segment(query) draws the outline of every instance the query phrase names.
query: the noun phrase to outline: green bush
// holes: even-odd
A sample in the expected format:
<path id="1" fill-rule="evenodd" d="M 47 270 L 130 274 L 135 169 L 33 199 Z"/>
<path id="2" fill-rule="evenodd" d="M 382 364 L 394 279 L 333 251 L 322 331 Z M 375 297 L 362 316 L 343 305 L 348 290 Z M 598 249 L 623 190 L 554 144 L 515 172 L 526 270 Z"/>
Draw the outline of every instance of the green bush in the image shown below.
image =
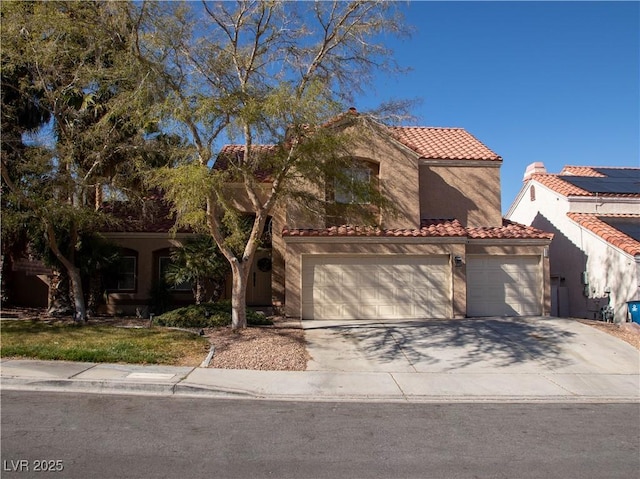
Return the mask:
<path id="1" fill-rule="evenodd" d="M 203 303 L 199 305 L 192 305 L 172 310 L 154 318 L 154 323 L 162 326 L 192 328 L 197 327 L 201 328 L 208 327 L 226 326 L 231 324 L 231 302 L 227 300 L 214 303 Z M 247 321 L 249 325 L 269 325 L 273 322 L 263 315 L 247 308 Z"/>

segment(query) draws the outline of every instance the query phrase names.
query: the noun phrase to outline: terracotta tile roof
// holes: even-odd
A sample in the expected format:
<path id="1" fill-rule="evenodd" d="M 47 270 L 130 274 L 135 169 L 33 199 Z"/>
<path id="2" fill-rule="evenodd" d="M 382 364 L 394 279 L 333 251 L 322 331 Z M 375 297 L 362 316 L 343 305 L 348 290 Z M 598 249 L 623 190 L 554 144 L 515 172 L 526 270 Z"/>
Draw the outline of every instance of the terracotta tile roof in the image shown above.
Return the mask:
<path id="1" fill-rule="evenodd" d="M 592 196 L 592 193 L 585 190 L 563 180 L 554 174 L 533 174 L 530 179 L 536 181 L 554 191 L 564 196 Z"/>
<path id="2" fill-rule="evenodd" d="M 474 239 L 552 239 L 554 235 L 550 233 L 528 226 L 505 219 L 503 219 L 503 227 L 475 227 L 466 229 L 469 238 Z"/>
<path id="3" fill-rule="evenodd" d="M 464 228 L 457 219 L 429 219 L 421 221 L 421 229 L 383 229 L 371 227 L 364 227 L 345 225 L 337 227 L 310 229 L 291 229 L 284 227 L 282 235 L 286 237 L 345 237 L 349 236 L 366 237 L 467 237 L 471 239 L 552 239 L 554 234 L 541 231 L 532 227 L 505 220 L 502 227 L 470 228 Z"/>
<path id="4" fill-rule="evenodd" d="M 281 235 L 290 237 L 365 237 L 449 237 L 464 236 L 464 230 L 457 221 L 454 222 L 458 224 L 440 225 L 434 225 L 417 229 L 383 229 L 375 227 L 357 226 L 345 225 L 326 228 L 310 229 L 290 229 L 285 227 Z M 462 229 L 462 235 L 458 232 Z"/>
<path id="5" fill-rule="evenodd" d="M 229 144 L 224 146 L 219 153 L 213 168 L 216 169 L 224 170 L 228 169 L 231 157 L 232 159 L 244 154 L 245 146 L 236 144 Z M 270 144 L 268 145 L 253 145 L 252 149 L 255 154 L 267 156 L 274 153 L 277 149 L 277 145 Z M 266 169 L 260 169 L 255 172 L 255 176 L 258 181 L 271 181 L 271 171 L 267 171 Z"/>
<path id="6" fill-rule="evenodd" d="M 169 205 L 164 201 L 160 195 L 155 194 L 145 197 L 142 205 L 133 205 L 127 202 L 120 202 L 106 203 L 103 207 L 104 212 L 111 214 L 117 220 L 100 231 L 107 232 L 148 233 L 167 233 L 175 226 L 175 214 L 171 213 Z M 179 228 L 178 232 L 191 232 L 189 229 Z"/>
<path id="7" fill-rule="evenodd" d="M 52 272 L 52 268 L 45 265 L 43 261 L 37 259 L 29 258 L 19 258 L 11 262 L 12 271 L 19 271 L 23 272 L 27 275 L 34 276 L 38 275 L 49 274 Z"/>
<path id="8" fill-rule="evenodd" d="M 244 154 L 245 145 L 233 144 L 227 144 L 220 150 L 220 155 L 227 158 L 232 157 L 239 154 Z M 252 149 L 257 153 L 273 153 L 276 149 L 276 145 L 269 144 L 267 145 L 253 145 Z"/>
<path id="9" fill-rule="evenodd" d="M 607 223 L 606 219 L 624 219 L 633 221 L 640 225 L 640 215 L 622 214 L 617 214 L 601 215 L 585 213 L 567 213 L 568 217 L 583 227 L 591 231 L 609 243 L 621 249 L 627 253 L 634 256 L 640 255 L 640 242 Z"/>
<path id="10" fill-rule="evenodd" d="M 462 128 L 425 127 L 419 126 L 405 126 L 401 127 L 384 127 L 391 137 L 416 152 L 424 159 L 468 160 L 502 161 L 502 158 L 472 135 Z M 224 169 L 228 168 L 230 158 L 233 158 L 244 153 L 244 145 L 230 144 L 222 148 L 215 163 L 214 168 Z M 351 108 L 346 112 L 327 122 L 325 127 L 360 114 L 355 108 Z M 254 150 L 259 154 L 271 154 L 276 151 L 278 145 L 253 145 Z M 268 172 L 263 171 L 258 173 L 258 176 L 265 178 L 269 176 Z"/>
<path id="11" fill-rule="evenodd" d="M 466 236 L 466 230 L 457 219 L 423 219 L 421 222 L 421 230 L 426 230 L 433 236 L 461 237 Z"/>
<path id="12" fill-rule="evenodd" d="M 562 171 L 558 174 L 563 175 L 588 176 L 589 177 L 605 177 L 607 176 L 595 170 L 594 167 L 576 166 L 571 166 L 569 165 L 564 167 Z"/>
<path id="13" fill-rule="evenodd" d="M 640 187 L 638 187 L 638 191 L 634 193 L 621 191 L 622 192 L 604 192 L 594 193 L 580 187 L 571 183 L 571 176 L 597 179 L 589 181 L 597 186 L 598 178 L 608 178 L 606 171 L 628 171 L 630 175 L 637 175 L 640 170 L 640 168 L 609 167 L 569 166 L 565 166 L 560 174 L 540 173 L 535 173 L 529 178 L 566 197 L 570 196 L 601 197 L 640 197 Z"/>
<path id="14" fill-rule="evenodd" d="M 499 161 L 503 159 L 465 130 L 460 128 L 421 127 L 412 126 L 408 127 L 389 127 L 391 134 L 395 139 L 416 152 L 426 159 L 477 160 Z"/>

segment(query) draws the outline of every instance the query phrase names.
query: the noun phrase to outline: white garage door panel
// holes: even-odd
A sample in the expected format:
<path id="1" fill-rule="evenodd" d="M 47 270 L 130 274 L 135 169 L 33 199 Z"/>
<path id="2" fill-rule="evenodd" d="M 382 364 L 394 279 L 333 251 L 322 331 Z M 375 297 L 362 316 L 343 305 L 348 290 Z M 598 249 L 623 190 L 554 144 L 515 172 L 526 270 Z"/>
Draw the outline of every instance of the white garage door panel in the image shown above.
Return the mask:
<path id="1" fill-rule="evenodd" d="M 450 269 L 448 256 L 328 256 L 321 255 L 303 257 L 302 292 L 302 314 L 304 319 L 396 319 L 441 318 L 450 317 Z"/>
<path id="2" fill-rule="evenodd" d="M 469 256 L 467 267 L 467 312 L 468 316 L 531 315 L 541 315 L 541 268 L 539 256 Z"/>

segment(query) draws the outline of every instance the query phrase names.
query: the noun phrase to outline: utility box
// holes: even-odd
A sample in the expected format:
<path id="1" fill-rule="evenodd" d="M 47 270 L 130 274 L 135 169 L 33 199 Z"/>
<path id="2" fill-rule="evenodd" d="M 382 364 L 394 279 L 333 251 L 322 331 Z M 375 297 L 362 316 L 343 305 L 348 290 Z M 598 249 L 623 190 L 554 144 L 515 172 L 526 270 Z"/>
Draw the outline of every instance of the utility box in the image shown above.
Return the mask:
<path id="1" fill-rule="evenodd" d="M 627 301 L 628 309 L 628 313 L 631 318 L 631 321 L 636 323 L 640 323 L 640 301 L 629 301 L 628 303 Z"/>

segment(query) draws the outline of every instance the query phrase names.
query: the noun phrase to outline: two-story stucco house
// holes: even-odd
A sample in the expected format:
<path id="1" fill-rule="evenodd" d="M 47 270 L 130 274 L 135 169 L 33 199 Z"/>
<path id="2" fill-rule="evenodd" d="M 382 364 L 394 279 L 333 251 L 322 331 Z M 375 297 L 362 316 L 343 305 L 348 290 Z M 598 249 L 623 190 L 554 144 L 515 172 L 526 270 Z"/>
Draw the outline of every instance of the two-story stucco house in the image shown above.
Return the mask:
<path id="1" fill-rule="evenodd" d="M 500 169 L 502 158 L 462 128 L 414 127 L 388 127 L 366 118 L 352 109 L 331 127 L 359 129 L 366 120 L 368 133 L 350 146 L 350 157 L 363 167 L 356 174 L 373 182 L 395 206 L 395 214 L 379 213 L 376 226 L 346 225 L 335 214 L 339 202 L 350 202 L 348 195 L 334 193 L 326 211 L 311 218 L 290 201 L 276 209 L 268 225 L 268 239 L 257 252 L 248 285 L 247 304 L 253 306 L 275 306 L 288 316 L 306 319 L 379 319 L 456 318 L 482 316 L 547 315 L 551 312 L 548 251 L 553 234 L 503 219 L 501 213 Z M 104 234 L 124 248 L 123 272 L 107 291 L 106 311 L 130 313 L 147 305 L 150 291 L 159 279 L 168 260 L 170 248 L 179 244 L 188 234 L 168 235 L 170 226 L 159 209 L 145 218 L 131 217 L 122 229 Z M 187 284 L 183 291 L 173 289 L 168 293 L 178 302 L 190 300 Z M 228 145 L 222 149 L 219 158 L 243 151 L 240 145 Z M 260 179 L 268 188 L 269 176 Z M 267 154 L 270 145 L 262 145 Z M 239 194 L 238 207 L 243 211 Z"/>
<path id="2" fill-rule="evenodd" d="M 334 224 L 329 215 L 311 221 L 296 215 L 296 208 L 290 208 L 273 218 L 273 259 L 272 294 L 275 304 L 283 306 L 287 315 L 304 319 L 435 318 L 454 318 L 476 316 L 548 315 L 550 311 L 550 291 L 547 253 L 553 234 L 504 220 L 501 215 L 500 192 L 500 169 L 503 159 L 462 128 L 396 127 L 377 125 L 364 140 L 354 145 L 351 152 L 398 207 L 396 216 L 381 215 L 378 228 Z"/>
<path id="3" fill-rule="evenodd" d="M 559 174 L 548 173 L 541 162 L 530 164 L 525 173 L 523 186 L 507 213 L 507 218 L 555 233 L 549 252 L 552 289 L 552 315 L 595 319 L 601 317 L 603 307 L 612 307 L 615 321 L 625 321 L 627 317 L 627 302 L 640 299 L 640 168 L 565 166 Z"/>

